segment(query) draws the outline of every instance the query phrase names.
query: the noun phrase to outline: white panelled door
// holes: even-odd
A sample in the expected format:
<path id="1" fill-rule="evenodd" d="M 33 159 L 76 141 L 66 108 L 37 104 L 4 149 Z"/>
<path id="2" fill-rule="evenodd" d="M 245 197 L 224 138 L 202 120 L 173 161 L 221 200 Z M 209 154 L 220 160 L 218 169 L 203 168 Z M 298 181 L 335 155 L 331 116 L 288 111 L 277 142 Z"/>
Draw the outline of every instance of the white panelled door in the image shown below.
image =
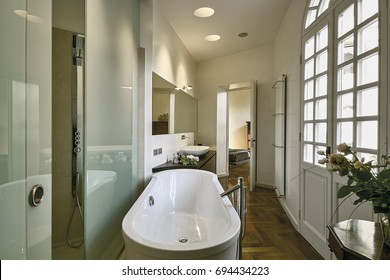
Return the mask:
<path id="1" fill-rule="evenodd" d="M 366 161 L 372 160 L 375 162 L 380 154 L 385 152 L 386 140 L 384 130 L 386 115 L 386 102 L 380 102 L 386 97 L 386 81 L 378 78 L 385 73 L 386 65 L 380 61 L 386 59 L 380 49 L 387 50 L 387 43 L 379 38 L 386 26 L 380 21 L 386 16 L 380 17 L 381 5 L 385 13 L 386 0 L 346 0 L 334 5 L 311 26 L 307 25 L 303 34 L 302 73 L 303 94 L 302 99 L 302 172 L 300 225 L 302 234 L 324 258 L 330 258 L 331 254 L 327 245 L 327 225 L 333 223 L 351 218 L 373 220 L 373 215 L 369 203 L 357 208 L 353 205 L 354 197 L 342 203 L 337 198 L 337 189 L 347 182 L 335 173 L 330 173 L 325 165 L 317 163 L 321 156 L 316 152 L 337 153 L 337 144 L 344 143 L 349 145 L 357 152 L 359 157 L 364 157 Z M 311 12 L 316 11 L 315 1 L 311 1 L 306 17 L 310 18 Z"/>
<path id="2" fill-rule="evenodd" d="M 326 258 L 330 257 L 329 249 L 326 243 L 327 236 L 326 225 L 330 215 L 331 187 L 330 175 L 325 166 L 318 164 L 319 156 L 318 151 L 326 151 L 331 141 L 331 133 L 329 133 L 331 124 L 331 120 L 330 116 L 331 112 L 331 96 L 328 89 L 331 87 L 329 55 L 331 49 L 329 46 L 329 33 L 330 25 L 329 16 L 312 31 L 308 33 L 304 38 L 303 51 L 303 98 L 302 135 L 301 139 L 302 147 L 302 175 L 301 204 L 300 218 L 301 222 L 301 233 L 312 245 L 318 252 Z"/>

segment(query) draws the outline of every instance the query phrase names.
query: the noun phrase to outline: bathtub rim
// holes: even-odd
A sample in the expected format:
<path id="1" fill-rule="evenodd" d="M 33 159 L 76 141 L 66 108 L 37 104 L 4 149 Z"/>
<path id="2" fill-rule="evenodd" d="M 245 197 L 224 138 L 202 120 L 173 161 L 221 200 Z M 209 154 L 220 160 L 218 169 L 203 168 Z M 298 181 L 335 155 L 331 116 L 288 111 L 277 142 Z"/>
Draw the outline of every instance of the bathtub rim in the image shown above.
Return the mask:
<path id="1" fill-rule="evenodd" d="M 86 189 L 85 191 L 88 196 L 97 190 L 106 183 L 111 182 L 115 183 L 117 180 L 117 174 L 115 171 L 109 170 L 102 170 L 93 169 L 89 170 L 86 170 Z M 93 176 L 97 179 L 95 180 L 91 180 L 91 181 L 88 185 L 88 176 L 94 175 Z M 100 174 L 100 176 L 96 176 L 95 174 Z"/>
<path id="2" fill-rule="evenodd" d="M 198 258 L 216 254 L 219 253 L 233 245 L 236 246 L 239 241 L 241 222 L 239 217 L 235 209 L 227 196 L 221 198 L 229 216 L 230 221 L 229 226 L 222 236 L 221 240 L 217 239 L 207 240 L 201 242 L 178 244 L 177 245 L 154 242 L 148 239 L 144 239 L 140 234 L 132 229 L 132 218 L 136 212 L 142 205 L 149 195 L 150 189 L 158 178 L 160 176 L 166 173 L 188 172 L 205 174 L 210 176 L 219 194 L 224 191 L 218 179 L 217 175 L 209 171 L 194 169 L 175 169 L 162 171 L 153 174 L 152 179 L 122 220 L 122 235 L 125 241 L 126 247 L 131 244 L 132 248 L 140 253 L 146 255 L 156 257 L 163 259 L 181 259 L 185 253 L 191 252 L 191 258 Z M 198 243 L 201 243 L 205 246 L 200 247 Z"/>

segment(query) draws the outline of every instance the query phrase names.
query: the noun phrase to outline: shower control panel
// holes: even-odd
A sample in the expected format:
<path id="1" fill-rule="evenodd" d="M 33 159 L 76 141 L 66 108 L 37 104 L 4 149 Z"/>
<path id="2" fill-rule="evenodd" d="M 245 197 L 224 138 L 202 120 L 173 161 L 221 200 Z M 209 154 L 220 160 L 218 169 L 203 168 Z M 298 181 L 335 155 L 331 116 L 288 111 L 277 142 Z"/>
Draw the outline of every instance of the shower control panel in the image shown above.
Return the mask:
<path id="1" fill-rule="evenodd" d="M 74 153 L 78 154 L 79 153 L 81 152 L 81 133 L 78 131 L 77 130 L 74 134 L 74 141 L 73 145 L 74 149 L 73 148 Z"/>

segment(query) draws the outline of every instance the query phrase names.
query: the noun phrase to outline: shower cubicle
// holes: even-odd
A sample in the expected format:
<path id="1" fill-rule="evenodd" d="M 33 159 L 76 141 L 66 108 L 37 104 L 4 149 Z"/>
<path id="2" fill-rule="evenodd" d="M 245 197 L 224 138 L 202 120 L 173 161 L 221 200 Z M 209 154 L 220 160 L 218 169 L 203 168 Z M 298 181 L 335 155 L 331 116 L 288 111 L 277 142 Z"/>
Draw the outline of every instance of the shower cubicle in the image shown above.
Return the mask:
<path id="1" fill-rule="evenodd" d="M 64 5 L 72 5 L 81 1 L 39 0 L 6 0 L 0 2 L 0 20 L 2 41 L 0 56 L 0 259 L 112 259 L 117 257 L 123 246 L 121 234 L 121 220 L 136 198 L 137 144 L 136 122 L 137 86 L 137 49 L 139 45 L 139 0 L 119 0 L 114 2 L 103 0 L 85 0 L 83 16 L 86 28 L 82 32 L 73 29 L 74 13 L 65 13 Z M 61 6 L 61 13 L 56 9 Z"/>

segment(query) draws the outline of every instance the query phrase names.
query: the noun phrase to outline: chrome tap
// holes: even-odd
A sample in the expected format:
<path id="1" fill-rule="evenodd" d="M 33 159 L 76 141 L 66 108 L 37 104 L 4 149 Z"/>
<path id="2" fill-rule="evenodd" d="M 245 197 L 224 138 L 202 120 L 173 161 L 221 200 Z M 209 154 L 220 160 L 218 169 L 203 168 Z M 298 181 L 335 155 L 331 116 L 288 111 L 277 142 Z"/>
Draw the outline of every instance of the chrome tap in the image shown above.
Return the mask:
<path id="1" fill-rule="evenodd" d="M 221 198 L 222 197 L 226 196 L 242 188 L 242 177 L 239 177 L 238 180 L 238 184 L 231 188 L 227 190 L 220 194 Z"/>

